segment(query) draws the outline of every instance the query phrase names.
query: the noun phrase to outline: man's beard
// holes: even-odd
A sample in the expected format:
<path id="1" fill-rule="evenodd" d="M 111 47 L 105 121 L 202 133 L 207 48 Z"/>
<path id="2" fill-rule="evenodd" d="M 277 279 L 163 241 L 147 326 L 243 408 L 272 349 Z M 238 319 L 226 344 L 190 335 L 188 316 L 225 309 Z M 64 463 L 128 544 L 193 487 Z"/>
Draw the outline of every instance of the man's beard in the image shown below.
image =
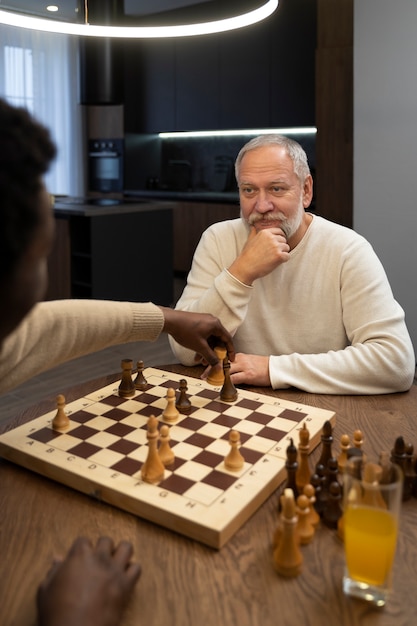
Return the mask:
<path id="1" fill-rule="evenodd" d="M 267 229 L 270 222 L 272 227 L 274 226 L 279 228 L 283 231 L 287 241 L 295 234 L 301 225 L 304 213 L 304 208 L 302 202 L 300 201 L 298 209 L 294 215 L 290 218 L 287 218 L 281 211 L 269 212 L 264 214 L 256 213 L 252 213 L 246 221 L 250 225 L 256 225 L 257 222 L 261 222 Z"/>

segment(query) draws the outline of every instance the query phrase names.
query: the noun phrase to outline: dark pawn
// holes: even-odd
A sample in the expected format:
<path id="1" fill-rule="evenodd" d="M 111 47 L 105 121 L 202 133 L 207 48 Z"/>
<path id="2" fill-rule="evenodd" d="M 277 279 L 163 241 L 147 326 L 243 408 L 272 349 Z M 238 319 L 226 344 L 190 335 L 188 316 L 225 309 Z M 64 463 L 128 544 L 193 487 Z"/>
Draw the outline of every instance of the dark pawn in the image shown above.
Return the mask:
<path id="1" fill-rule="evenodd" d="M 185 379 L 181 379 L 179 382 L 179 394 L 178 398 L 176 402 L 176 407 L 179 412 L 186 415 L 190 414 L 192 407 L 191 403 L 187 395 L 188 388 L 187 383 Z"/>
<path id="2" fill-rule="evenodd" d="M 137 390 L 143 391 L 147 389 L 148 388 L 148 384 L 146 379 L 143 373 L 144 368 L 144 364 L 143 361 L 138 361 L 137 364 L 137 373 L 136 377 L 134 381 L 134 385 Z"/>
<path id="3" fill-rule="evenodd" d="M 341 487 L 338 481 L 332 481 L 329 486 L 329 490 L 326 505 L 323 511 L 322 521 L 328 527 L 336 529 L 338 526 L 338 522 L 342 515 L 341 501 L 342 497 L 341 491 Z"/>
<path id="4" fill-rule="evenodd" d="M 406 453 L 406 447 L 403 436 L 399 436 L 395 441 L 394 447 L 391 451 L 391 462 L 399 465 L 403 473 L 404 478 L 403 491 L 403 495 L 402 497 L 403 501 L 408 500 L 411 496 L 411 491 L 405 477 L 407 456 Z"/>

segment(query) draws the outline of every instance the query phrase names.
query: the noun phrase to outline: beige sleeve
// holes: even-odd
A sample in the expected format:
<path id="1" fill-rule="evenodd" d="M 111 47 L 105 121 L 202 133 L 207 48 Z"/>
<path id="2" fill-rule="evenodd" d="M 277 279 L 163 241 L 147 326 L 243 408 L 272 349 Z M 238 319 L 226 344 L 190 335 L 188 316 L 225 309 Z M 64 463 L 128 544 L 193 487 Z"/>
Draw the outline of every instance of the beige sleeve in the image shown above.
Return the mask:
<path id="1" fill-rule="evenodd" d="M 152 303 L 139 303 L 87 300 L 61 300 L 39 303 L 12 334 L 7 337 L 0 349 L 0 393 L 4 393 L 32 377 L 55 366 L 75 358 L 104 349 L 109 346 L 138 341 L 155 341 L 163 329 L 164 317 L 160 308 Z"/>

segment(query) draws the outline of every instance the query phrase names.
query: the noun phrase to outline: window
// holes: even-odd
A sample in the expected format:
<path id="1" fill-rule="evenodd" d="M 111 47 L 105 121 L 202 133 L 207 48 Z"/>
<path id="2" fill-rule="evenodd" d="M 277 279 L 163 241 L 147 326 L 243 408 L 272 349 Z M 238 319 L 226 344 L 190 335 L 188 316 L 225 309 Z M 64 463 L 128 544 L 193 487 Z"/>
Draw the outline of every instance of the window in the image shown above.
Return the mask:
<path id="1" fill-rule="evenodd" d="M 83 195 L 84 184 L 83 173 L 83 149 L 81 115 L 81 106 L 77 104 L 78 88 L 78 38 L 63 35 L 44 33 L 0 25 L 0 96 L 6 99 L 12 104 L 25 107 L 40 121 L 48 127 L 58 148 L 58 156 L 46 178 L 46 184 L 51 192 L 56 195 Z"/>

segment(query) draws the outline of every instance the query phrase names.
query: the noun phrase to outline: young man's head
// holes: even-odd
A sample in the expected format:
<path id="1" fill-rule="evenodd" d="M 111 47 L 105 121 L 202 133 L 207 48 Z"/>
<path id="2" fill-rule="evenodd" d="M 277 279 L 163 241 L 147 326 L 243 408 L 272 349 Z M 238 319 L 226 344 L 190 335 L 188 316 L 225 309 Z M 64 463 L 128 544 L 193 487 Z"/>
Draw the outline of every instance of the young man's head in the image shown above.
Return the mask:
<path id="1" fill-rule="evenodd" d="M 19 324 L 35 303 L 43 297 L 47 284 L 46 260 L 53 241 L 54 226 L 50 199 L 43 182 L 43 178 L 56 154 L 56 148 L 47 129 L 40 124 L 24 109 L 13 107 L 0 98 L 0 344 L 9 333 Z"/>

